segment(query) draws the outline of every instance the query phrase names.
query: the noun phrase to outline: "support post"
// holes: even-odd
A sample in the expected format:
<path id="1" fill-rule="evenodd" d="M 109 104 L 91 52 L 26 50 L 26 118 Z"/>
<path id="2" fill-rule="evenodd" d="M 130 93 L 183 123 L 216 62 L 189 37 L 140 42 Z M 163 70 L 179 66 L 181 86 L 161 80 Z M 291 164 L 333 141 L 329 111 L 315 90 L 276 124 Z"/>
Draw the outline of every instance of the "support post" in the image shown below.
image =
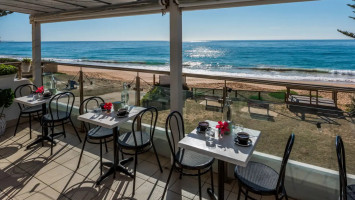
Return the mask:
<path id="1" fill-rule="evenodd" d="M 318 107 L 319 96 L 319 92 L 320 91 L 316 90 L 316 104 Z"/>
<path id="2" fill-rule="evenodd" d="M 175 0 L 169 0 L 169 8 L 170 16 L 169 14 L 170 22 L 170 111 L 177 111 L 182 114 L 183 109 L 182 76 L 182 14 L 181 10 L 177 4 Z M 174 145 L 177 149 L 178 143 L 178 139 L 179 137 L 177 132 L 173 136 L 175 139 L 175 143 Z M 172 127 L 173 129 L 177 130 L 177 127 Z M 171 158 L 171 162 L 173 162 L 173 158 Z M 176 122 L 171 124 L 177 124 Z"/>
<path id="3" fill-rule="evenodd" d="M 135 104 L 136 106 L 140 106 L 140 89 L 141 91 L 140 86 L 140 80 L 139 73 L 137 73 L 136 82 L 136 89 L 135 93 L 136 91 L 135 98 L 136 96 L 135 100 Z"/>
<path id="4" fill-rule="evenodd" d="M 157 75 L 153 74 L 153 87 L 155 85 L 156 81 L 156 76 Z"/>
<path id="5" fill-rule="evenodd" d="M 37 22 L 32 22 L 32 57 L 33 77 L 33 83 L 38 86 L 44 85 L 43 84 L 42 76 L 41 61 L 41 24 Z"/>
<path id="6" fill-rule="evenodd" d="M 182 14 L 181 10 L 178 6 L 174 0 L 170 0 L 169 8 L 170 14 L 170 102 L 171 100 L 170 106 L 171 111 L 178 111 L 182 114 L 183 101 L 182 96 Z"/>
<path id="7" fill-rule="evenodd" d="M 310 90 L 309 93 L 310 101 L 310 105 L 312 105 L 312 90 Z"/>

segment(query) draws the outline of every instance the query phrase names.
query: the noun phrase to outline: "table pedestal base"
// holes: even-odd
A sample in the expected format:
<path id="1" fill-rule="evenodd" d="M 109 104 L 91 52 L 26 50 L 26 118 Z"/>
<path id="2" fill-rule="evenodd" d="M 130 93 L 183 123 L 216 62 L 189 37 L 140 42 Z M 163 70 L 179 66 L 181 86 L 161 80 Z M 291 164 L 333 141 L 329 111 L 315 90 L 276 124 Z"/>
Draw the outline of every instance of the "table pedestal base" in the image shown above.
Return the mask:
<path id="1" fill-rule="evenodd" d="M 224 165 L 224 161 L 218 160 L 218 198 L 212 189 L 210 188 L 207 189 L 207 192 L 211 198 L 211 199 L 218 200 L 216 199 L 223 200 L 224 200 L 224 182 L 225 182 L 224 178 L 225 174 Z"/>
<path id="2" fill-rule="evenodd" d="M 26 147 L 28 149 L 33 146 L 39 143 L 42 143 L 42 147 L 43 146 L 43 142 L 45 141 L 49 141 L 49 142 L 54 144 L 55 146 L 56 144 L 57 143 L 48 136 L 38 136 L 38 138 L 33 142 Z"/>
<path id="3" fill-rule="evenodd" d="M 96 181 L 96 185 L 100 185 L 103 180 L 112 174 L 115 176 L 115 171 L 118 171 L 131 177 L 132 178 L 134 178 L 134 175 L 127 170 L 124 166 L 127 163 L 131 161 L 133 161 L 133 157 L 132 157 L 125 159 L 119 162 L 119 163 L 115 168 L 114 163 L 110 162 L 103 163 L 103 165 L 108 166 L 110 167 L 108 171 L 106 173 L 99 177 L 100 178 Z"/>

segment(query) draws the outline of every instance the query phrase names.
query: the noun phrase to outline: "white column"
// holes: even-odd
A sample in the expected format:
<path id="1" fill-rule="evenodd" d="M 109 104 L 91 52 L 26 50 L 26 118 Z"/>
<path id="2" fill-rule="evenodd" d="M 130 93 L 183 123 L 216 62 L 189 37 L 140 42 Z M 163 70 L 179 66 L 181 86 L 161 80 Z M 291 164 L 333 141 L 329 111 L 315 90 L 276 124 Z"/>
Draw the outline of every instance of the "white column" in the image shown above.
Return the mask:
<path id="1" fill-rule="evenodd" d="M 170 103 L 171 111 L 178 111 L 182 113 L 183 102 L 182 93 L 182 14 L 180 9 L 174 0 L 170 0 L 169 8 L 170 16 L 170 90 Z"/>
<path id="2" fill-rule="evenodd" d="M 43 85 L 42 80 L 41 58 L 41 24 L 36 22 L 32 22 L 32 58 L 33 76 L 33 80 L 34 84 L 38 86 L 42 86 Z"/>

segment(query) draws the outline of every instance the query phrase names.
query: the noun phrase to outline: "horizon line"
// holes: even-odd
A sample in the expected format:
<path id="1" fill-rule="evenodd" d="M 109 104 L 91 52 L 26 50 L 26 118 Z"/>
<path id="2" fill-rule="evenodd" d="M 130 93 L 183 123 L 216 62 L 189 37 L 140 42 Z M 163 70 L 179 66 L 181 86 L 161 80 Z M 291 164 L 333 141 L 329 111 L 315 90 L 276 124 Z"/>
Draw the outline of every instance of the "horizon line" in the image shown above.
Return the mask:
<path id="1" fill-rule="evenodd" d="M 238 40 L 239 39 L 233 40 L 208 40 L 183 40 L 183 42 L 201 42 L 220 41 L 317 41 L 336 40 L 355 40 L 353 39 L 341 38 L 337 38 L 335 39 L 258 39 L 252 40 L 254 39 Z M 40 41 L 42 42 L 169 42 L 169 40 L 57 40 L 59 41 L 51 40 Z M 33 42 L 31 41 L 24 41 L 6 40 L 0 40 L 0 44 L 2 42 Z"/>

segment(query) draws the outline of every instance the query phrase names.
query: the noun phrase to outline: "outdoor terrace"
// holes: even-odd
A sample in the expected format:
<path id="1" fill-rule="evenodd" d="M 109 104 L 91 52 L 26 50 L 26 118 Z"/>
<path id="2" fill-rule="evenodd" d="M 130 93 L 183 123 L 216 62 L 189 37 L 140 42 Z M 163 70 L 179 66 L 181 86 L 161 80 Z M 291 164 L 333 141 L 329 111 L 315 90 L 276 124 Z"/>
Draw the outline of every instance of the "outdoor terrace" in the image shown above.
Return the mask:
<path id="1" fill-rule="evenodd" d="M 132 187 L 133 179 L 118 173 L 116 178 L 109 177 L 102 182 L 100 186 L 95 186 L 95 182 L 99 176 L 100 172 L 99 165 L 99 145 L 87 144 L 81 162 L 80 168 L 76 170 L 77 165 L 82 145 L 77 139 L 71 126 L 66 126 L 67 134 L 66 138 L 60 137 L 55 140 L 59 143 L 54 148 L 54 154 L 50 157 L 50 145 L 45 143 L 44 148 L 39 145 L 27 150 L 25 147 L 35 139 L 29 140 L 29 127 L 25 123 L 20 125 L 18 133 L 13 137 L 14 127 L 9 128 L 4 135 L 0 137 L 0 199 L 28 200 L 32 199 L 36 200 L 41 199 L 70 199 L 74 200 L 83 199 L 161 199 L 169 171 L 170 167 L 170 159 L 160 155 L 160 160 L 163 166 L 163 173 L 160 172 L 153 153 L 149 153 L 143 154 L 138 157 L 138 163 L 136 189 L 135 195 L 132 198 Z M 198 199 L 197 177 L 184 177 L 179 179 L 178 174 L 174 173 L 170 182 L 170 186 L 165 199 L 173 200 L 178 199 Z M 225 199 L 237 199 L 238 185 L 235 180 L 231 179 L 225 185 Z M 210 199 L 206 191 L 210 184 L 209 175 L 202 175 L 202 185 L 203 199 Z M 108 144 L 109 149 L 108 153 L 104 152 L 104 161 L 112 160 L 113 156 L 112 144 Z M 32 127 L 34 135 L 40 135 L 41 127 L 39 123 L 35 122 Z M 127 168 L 132 169 L 133 161 Z M 158 147 L 158 152 L 161 153 L 162 148 Z M 264 197 L 261 199 L 274 199 L 272 198 Z M 215 181 L 217 179 L 217 174 L 214 174 Z M 255 194 L 254 197 L 261 198 Z M 80 135 L 84 138 L 84 133 Z M 217 181 L 215 182 L 217 188 Z"/>

